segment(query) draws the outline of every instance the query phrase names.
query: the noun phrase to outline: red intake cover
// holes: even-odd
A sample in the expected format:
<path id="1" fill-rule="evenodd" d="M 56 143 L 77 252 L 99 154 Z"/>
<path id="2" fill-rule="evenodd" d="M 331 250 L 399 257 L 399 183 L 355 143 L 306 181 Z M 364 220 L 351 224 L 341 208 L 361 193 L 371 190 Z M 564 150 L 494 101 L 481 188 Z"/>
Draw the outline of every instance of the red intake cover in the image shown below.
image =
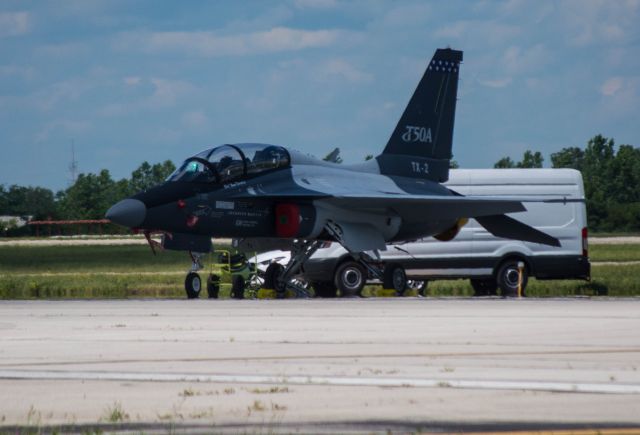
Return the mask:
<path id="1" fill-rule="evenodd" d="M 278 237 L 287 238 L 295 237 L 298 233 L 300 228 L 300 210 L 297 204 L 278 204 L 276 207 L 276 233 Z"/>

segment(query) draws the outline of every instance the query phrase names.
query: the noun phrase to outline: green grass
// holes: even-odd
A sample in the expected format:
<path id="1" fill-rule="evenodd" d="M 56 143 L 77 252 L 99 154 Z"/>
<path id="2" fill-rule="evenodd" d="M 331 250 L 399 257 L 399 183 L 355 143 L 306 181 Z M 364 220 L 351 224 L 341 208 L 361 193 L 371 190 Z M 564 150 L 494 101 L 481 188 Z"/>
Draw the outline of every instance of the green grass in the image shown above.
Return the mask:
<path id="1" fill-rule="evenodd" d="M 640 296 L 640 265 L 626 265 L 622 266 L 592 266 L 592 282 L 577 280 L 542 280 L 530 279 L 526 289 L 526 295 L 530 297 L 592 296 L 602 296 L 621 297 Z M 473 296 L 473 290 L 468 280 L 442 280 L 429 282 L 426 293 L 430 296 Z"/>
<path id="2" fill-rule="evenodd" d="M 188 255 L 184 252 L 168 251 L 163 251 L 154 256 L 147 245 L 125 245 L 81 246 L 0 246 L 0 273 L 38 273 L 91 272 L 176 271 L 188 269 L 191 262 Z"/>
<path id="3" fill-rule="evenodd" d="M 589 255 L 592 262 L 605 261 L 640 261 L 640 244 L 627 244 L 605 245 L 597 245 L 593 244 L 589 246 Z"/>
<path id="4" fill-rule="evenodd" d="M 191 264 L 190 256 L 186 252 L 162 251 L 154 256 L 147 245 L 107 245 L 100 246 L 0 246 L 0 299 L 60 298 L 142 298 L 149 297 L 170 298 L 184 298 L 184 278 Z M 221 289 L 221 295 L 225 297 L 229 290 L 224 285 Z"/>
<path id="5" fill-rule="evenodd" d="M 116 246 L 48 246 L 42 247 L 0 246 L 0 299 L 62 298 L 184 298 L 184 276 L 190 265 L 189 256 L 183 252 L 164 251 L 154 256 L 147 245 L 120 245 Z M 611 296 L 640 296 L 640 265 L 631 264 L 619 266 L 597 265 L 597 261 L 640 261 L 640 245 L 591 245 L 590 252 L 592 263 L 592 282 L 566 280 L 546 281 L 530 280 L 526 295 L 539 297 L 583 295 L 590 296 L 604 295 Z M 427 294 L 431 296 L 471 296 L 473 292 L 468 280 L 442 280 L 429 283 Z M 365 295 L 384 295 L 372 285 L 365 290 Z M 228 297 L 229 286 L 222 286 L 221 297 Z M 205 290 L 200 297 L 206 297 Z"/>
<path id="6" fill-rule="evenodd" d="M 589 235 L 590 239 L 592 237 L 596 238 L 601 237 L 635 237 L 640 236 L 640 233 L 631 231 L 632 232 L 592 232 L 590 229 Z"/>

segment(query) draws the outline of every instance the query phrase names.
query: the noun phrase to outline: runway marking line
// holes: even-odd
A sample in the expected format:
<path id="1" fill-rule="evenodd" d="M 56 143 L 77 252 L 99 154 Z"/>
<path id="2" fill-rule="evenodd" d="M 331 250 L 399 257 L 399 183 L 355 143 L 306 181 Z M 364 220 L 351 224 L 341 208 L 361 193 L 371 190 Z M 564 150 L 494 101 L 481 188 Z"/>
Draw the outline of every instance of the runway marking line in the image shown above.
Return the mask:
<path id="1" fill-rule="evenodd" d="M 39 367 L 46 366 L 86 365 L 99 364 L 159 363 L 172 362 L 181 362 L 185 363 L 194 362 L 246 361 L 244 360 L 267 361 L 303 360 L 308 359 L 339 359 L 392 358 L 450 358 L 523 356 L 569 355 L 590 354 L 635 353 L 640 353 L 640 348 L 621 349 L 584 349 L 549 351 L 477 352 L 445 353 L 367 354 L 347 354 L 341 355 L 327 354 L 260 356 L 214 357 L 175 358 L 133 359 L 112 359 L 69 361 L 61 361 L 33 362 L 25 361 L 10 363 L 0 363 L 0 367 L 13 367 L 18 365 Z"/>
<path id="2" fill-rule="evenodd" d="M 448 388 L 494 390 L 515 390 L 607 394 L 640 394 L 640 384 L 611 384 L 523 381 L 471 380 L 403 378 L 380 378 L 324 376 L 286 376 L 264 375 L 224 374 L 155 373 L 79 371 L 60 371 L 0 370 L 0 379 L 27 380 L 75 380 L 165 382 L 198 382 L 221 383 L 256 384 L 322 385 L 339 386 L 409 387 L 424 388 Z"/>

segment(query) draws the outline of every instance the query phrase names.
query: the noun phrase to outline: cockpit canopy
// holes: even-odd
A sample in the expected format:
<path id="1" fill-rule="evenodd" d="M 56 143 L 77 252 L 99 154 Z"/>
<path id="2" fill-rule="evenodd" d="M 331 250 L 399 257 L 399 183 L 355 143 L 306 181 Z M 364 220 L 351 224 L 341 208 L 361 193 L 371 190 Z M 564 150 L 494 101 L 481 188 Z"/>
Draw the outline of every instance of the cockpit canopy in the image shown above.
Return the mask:
<path id="1" fill-rule="evenodd" d="M 290 156 L 286 149 L 277 145 L 254 144 L 238 144 L 236 145 L 226 145 L 206 150 L 188 159 L 173 173 L 168 177 L 166 181 L 182 181 L 200 183 L 227 183 L 255 176 L 272 170 L 290 167 Z"/>

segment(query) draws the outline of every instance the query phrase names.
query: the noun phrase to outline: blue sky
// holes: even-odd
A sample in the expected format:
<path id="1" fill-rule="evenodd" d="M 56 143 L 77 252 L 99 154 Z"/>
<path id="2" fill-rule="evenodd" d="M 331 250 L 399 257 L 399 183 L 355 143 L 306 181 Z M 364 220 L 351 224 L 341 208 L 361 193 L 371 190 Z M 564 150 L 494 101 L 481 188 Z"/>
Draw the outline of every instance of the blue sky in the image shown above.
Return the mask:
<path id="1" fill-rule="evenodd" d="M 277 143 L 321 156 L 340 146 L 345 162 L 359 162 L 368 154 L 380 153 L 436 47 L 464 49 L 453 152 L 462 167 L 490 167 L 503 155 L 519 158 L 526 148 L 541 151 L 549 164 L 549 153 L 567 146 L 582 146 L 598 132 L 621 143 L 637 145 L 640 126 L 640 1 L 486 1 L 470 2 L 297 0 L 283 1 L 191 1 L 177 2 L 114 0 L 17 1 L 0 1 L 0 184 L 40 185 L 54 189 L 66 188 L 69 180 L 70 147 L 73 139 L 81 173 L 109 169 L 115 178 L 127 177 L 142 161 L 173 160 L 176 164 L 201 149 L 223 143 L 250 142 Z"/>

